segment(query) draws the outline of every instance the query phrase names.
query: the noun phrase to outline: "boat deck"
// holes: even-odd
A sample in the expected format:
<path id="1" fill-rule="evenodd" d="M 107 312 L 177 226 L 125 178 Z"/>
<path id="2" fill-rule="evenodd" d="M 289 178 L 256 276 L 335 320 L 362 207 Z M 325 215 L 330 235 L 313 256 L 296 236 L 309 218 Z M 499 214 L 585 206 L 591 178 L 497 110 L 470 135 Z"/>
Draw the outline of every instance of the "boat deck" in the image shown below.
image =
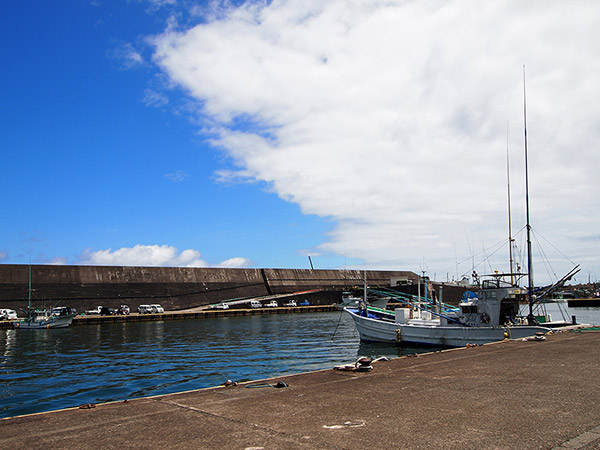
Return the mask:
<path id="1" fill-rule="evenodd" d="M 0 441 L 4 448 L 79 448 L 280 449 L 430 449 L 477 449 L 518 448 L 523 449 L 600 448 L 600 392 L 598 378 L 600 371 L 600 331 L 581 331 L 552 334 L 542 341 L 510 341 L 376 362 L 371 372 L 325 370 L 252 383 L 261 386 L 250 389 L 244 384 L 113 403 L 0 420 Z M 271 386 L 283 380 L 289 387 L 277 389 Z"/>

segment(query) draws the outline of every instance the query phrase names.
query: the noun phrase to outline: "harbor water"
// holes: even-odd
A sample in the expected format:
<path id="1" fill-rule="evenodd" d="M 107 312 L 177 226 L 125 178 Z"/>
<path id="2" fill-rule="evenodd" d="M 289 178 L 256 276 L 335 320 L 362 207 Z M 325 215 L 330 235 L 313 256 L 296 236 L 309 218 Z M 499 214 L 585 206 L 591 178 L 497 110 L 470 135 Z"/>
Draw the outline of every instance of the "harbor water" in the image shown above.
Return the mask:
<path id="1" fill-rule="evenodd" d="M 432 349 L 403 348 L 387 344 L 367 344 L 360 342 L 352 320 L 343 312 L 263 315 L 193 320 L 114 323 L 49 330 L 2 330 L 0 340 L 0 418 L 77 406 L 82 404 L 108 402 L 217 386 L 228 380 L 247 381 L 331 368 L 335 365 L 353 363 L 360 356 L 386 356 L 391 358 Z M 568 308 L 567 315 L 577 315 L 578 322 L 600 325 L 600 308 Z M 554 318 L 559 318 L 556 304 L 548 307 Z"/>

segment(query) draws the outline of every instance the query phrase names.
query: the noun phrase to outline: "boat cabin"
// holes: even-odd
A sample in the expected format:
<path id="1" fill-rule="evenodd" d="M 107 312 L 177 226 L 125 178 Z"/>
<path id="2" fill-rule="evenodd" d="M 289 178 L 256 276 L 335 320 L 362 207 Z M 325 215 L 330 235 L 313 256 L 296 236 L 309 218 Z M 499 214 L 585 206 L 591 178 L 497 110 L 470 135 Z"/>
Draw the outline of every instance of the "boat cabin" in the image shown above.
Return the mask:
<path id="1" fill-rule="evenodd" d="M 514 323 L 519 313 L 519 303 L 524 290 L 498 278 L 493 278 L 482 282 L 481 288 L 473 292 L 468 291 L 459 304 L 461 317 L 461 321 L 470 326 L 502 326 L 509 323 Z"/>

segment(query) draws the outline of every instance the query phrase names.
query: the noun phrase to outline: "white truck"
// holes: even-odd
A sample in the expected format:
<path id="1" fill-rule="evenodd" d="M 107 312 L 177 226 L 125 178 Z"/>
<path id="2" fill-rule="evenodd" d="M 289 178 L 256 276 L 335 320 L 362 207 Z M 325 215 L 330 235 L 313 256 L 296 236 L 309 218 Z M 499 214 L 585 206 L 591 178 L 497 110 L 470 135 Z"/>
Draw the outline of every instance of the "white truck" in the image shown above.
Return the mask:
<path id="1" fill-rule="evenodd" d="M 90 310 L 86 310 L 85 313 L 85 315 L 100 315 L 102 308 L 102 306 L 100 305 L 95 308 Z"/>

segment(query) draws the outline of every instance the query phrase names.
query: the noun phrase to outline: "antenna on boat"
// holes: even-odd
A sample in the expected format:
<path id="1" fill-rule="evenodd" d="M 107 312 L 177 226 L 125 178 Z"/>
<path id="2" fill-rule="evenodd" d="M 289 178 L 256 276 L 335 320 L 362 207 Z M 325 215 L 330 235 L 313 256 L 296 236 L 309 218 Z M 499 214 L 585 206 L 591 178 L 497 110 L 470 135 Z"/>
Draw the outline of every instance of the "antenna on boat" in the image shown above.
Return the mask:
<path id="1" fill-rule="evenodd" d="M 526 95 L 525 72 L 525 65 L 523 65 L 523 90 L 524 98 L 523 102 L 524 108 L 524 147 L 525 157 L 526 205 L 526 219 L 527 241 L 528 276 L 528 295 L 529 313 L 527 318 L 530 325 L 535 325 L 536 321 L 533 315 L 533 295 L 534 287 L 532 267 L 531 233 L 529 200 L 528 175 L 528 151 L 527 142 L 526 109 Z"/>
<path id="2" fill-rule="evenodd" d="M 509 257 L 510 279 L 511 285 L 514 285 L 513 255 L 513 240 L 512 236 L 511 213 L 511 201 L 510 178 L 510 170 L 509 147 L 509 123 L 507 120 L 507 154 L 506 158 L 507 164 L 507 177 L 508 199 L 508 233 Z"/>

